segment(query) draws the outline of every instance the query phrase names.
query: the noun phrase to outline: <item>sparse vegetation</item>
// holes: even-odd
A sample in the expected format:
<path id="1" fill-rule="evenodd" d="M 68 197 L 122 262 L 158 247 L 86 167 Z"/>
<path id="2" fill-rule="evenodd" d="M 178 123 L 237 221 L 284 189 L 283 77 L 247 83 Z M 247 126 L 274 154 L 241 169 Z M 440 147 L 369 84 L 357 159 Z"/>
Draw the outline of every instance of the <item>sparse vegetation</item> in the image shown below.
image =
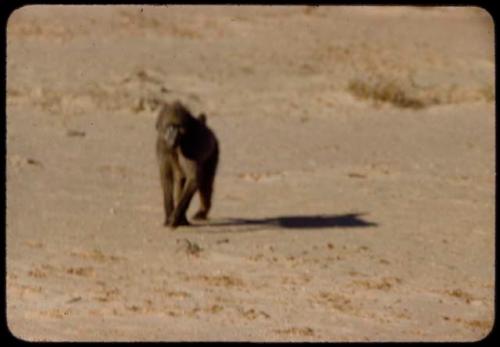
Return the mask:
<path id="1" fill-rule="evenodd" d="M 370 100 L 376 104 L 381 103 L 387 103 L 400 108 L 419 109 L 435 105 L 451 104 L 456 103 L 481 101 L 492 102 L 495 100 L 495 96 L 494 87 L 490 85 L 477 86 L 457 85 L 453 84 L 449 85 L 437 86 L 430 88 L 420 88 L 415 86 L 411 79 L 395 79 L 380 77 L 372 81 L 368 80 L 354 79 L 349 82 L 347 89 L 350 93 L 361 99 Z"/>
<path id="2" fill-rule="evenodd" d="M 187 255 L 197 256 L 196 257 L 200 255 L 200 253 L 204 250 L 195 242 L 193 242 L 187 239 L 183 239 L 181 240 L 177 240 L 178 245 L 180 242 L 181 246 L 178 250 L 179 251 L 182 249 Z"/>

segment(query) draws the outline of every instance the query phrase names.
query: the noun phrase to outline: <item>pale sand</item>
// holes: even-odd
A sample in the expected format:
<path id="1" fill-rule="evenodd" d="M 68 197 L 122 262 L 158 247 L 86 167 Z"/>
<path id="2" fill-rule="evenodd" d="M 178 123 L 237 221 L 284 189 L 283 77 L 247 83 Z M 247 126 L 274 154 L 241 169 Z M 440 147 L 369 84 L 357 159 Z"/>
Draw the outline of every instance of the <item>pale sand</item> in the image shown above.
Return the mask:
<path id="1" fill-rule="evenodd" d="M 38 7 L 18 9 L 9 19 L 7 57 L 7 320 L 12 333 L 25 340 L 120 341 L 153 340 L 346 341 L 473 341 L 488 335 L 494 319 L 494 69 L 493 22 L 487 13 L 479 8 L 355 7 Z M 154 148 L 157 103 L 181 98 L 196 113 L 204 110 L 221 143 L 221 158 L 210 225 L 180 228 L 174 231 L 162 226 L 162 204 Z M 195 199 L 190 209 L 191 216 L 199 202 Z"/>

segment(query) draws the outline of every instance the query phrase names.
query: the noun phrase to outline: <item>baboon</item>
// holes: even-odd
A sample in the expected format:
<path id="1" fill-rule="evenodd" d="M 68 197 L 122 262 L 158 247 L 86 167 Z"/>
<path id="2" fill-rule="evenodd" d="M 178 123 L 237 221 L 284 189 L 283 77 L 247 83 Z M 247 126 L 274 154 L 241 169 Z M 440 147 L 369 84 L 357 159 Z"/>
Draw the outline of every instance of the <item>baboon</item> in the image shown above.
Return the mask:
<path id="1" fill-rule="evenodd" d="M 170 104 L 165 102 L 160 111 L 156 123 L 156 128 L 158 135 L 156 145 L 156 153 L 160 171 L 160 179 L 162 188 L 165 218 L 164 225 L 174 228 L 180 225 L 190 225 L 185 215 L 194 194 L 198 191 L 200 198 L 200 207 L 193 219 L 206 219 L 211 206 L 213 187 L 219 156 L 219 146 L 218 141 L 214 133 L 206 124 L 206 115 L 203 113 L 196 117 L 178 100 Z"/>

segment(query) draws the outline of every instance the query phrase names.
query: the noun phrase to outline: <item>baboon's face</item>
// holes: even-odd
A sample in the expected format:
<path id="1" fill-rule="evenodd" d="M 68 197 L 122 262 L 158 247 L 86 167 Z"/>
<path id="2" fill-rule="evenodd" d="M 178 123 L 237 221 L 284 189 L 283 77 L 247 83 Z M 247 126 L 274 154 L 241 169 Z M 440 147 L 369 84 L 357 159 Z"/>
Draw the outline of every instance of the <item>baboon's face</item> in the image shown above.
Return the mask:
<path id="1" fill-rule="evenodd" d="M 164 140 L 167 146 L 172 149 L 176 147 L 179 143 L 182 137 L 185 135 L 186 131 L 185 119 L 165 108 L 160 114 L 157 124 L 157 129 L 159 137 Z"/>
<path id="2" fill-rule="evenodd" d="M 179 144 L 180 140 L 185 133 L 186 132 L 185 128 L 182 124 L 178 124 L 172 123 L 174 124 L 169 124 L 166 126 L 164 131 L 162 135 L 166 143 L 169 148 L 174 148 Z"/>

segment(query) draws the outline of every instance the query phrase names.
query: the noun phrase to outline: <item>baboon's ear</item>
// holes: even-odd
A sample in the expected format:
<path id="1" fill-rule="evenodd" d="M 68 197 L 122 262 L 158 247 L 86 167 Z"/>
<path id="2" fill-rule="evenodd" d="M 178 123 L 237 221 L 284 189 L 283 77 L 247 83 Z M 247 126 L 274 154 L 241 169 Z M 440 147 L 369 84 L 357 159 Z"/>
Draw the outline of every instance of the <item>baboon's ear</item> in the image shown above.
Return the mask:
<path id="1" fill-rule="evenodd" d="M 201 122 L 205 124 L 206 122 L 206 117 L 205 113 L 200 113 L 198 117 L 198 118 Z"/>

